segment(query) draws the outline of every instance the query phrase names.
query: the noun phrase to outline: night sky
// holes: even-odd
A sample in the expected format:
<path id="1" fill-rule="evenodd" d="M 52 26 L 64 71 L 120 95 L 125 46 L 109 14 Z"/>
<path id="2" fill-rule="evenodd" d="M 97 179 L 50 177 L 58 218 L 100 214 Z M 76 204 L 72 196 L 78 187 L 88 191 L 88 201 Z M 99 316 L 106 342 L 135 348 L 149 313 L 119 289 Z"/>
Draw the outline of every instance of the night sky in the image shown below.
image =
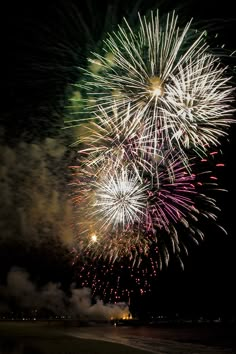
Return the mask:
<path id="1" fill-rule="evenodd" d="M 76 151 L 70 148 L 73 138 L 73 132 L 62 129 L 67 111 L 68 99 L 73 91 L 72 84 L 79 80 L 79 72 L 76 67 L 85 65 L 89 52 L 99 47 L 106 31 L 113 30 L 124 15 L 132 22 L 136 20 L 137 8 L 142 13 L 158 7 L 164 12 L 175 8 L 184 21 L 192 17 L 203 29 L 205 25 L 210 31 L 218 33 L 217 41 L 230 49 L 235 47 L 235 13 L 232 2 L 227 0 L 217 5 L 213 0 L 180 2 L 174 1 L 83 1 L 86 5 L 81 6 L 82 1 L 51 1 L 44 5 L 39 1 L 28 3 L 8 4 L 1 12 L 1 57 L 3 61 L 1 68 L 1 115 L 0 122 L 1 155 L 0 257 L 0 284 L 6 286 L 7 273 L 16 267 L 23 269 L 28 273 L 33 283 L 43 285 L 50 281 L 60 282 L 65 290 L 78 279 L 78 270 L 72 264 L 71 246 L 72 242 L 72 219 L 68 185 L 70 178 L 69 165 L 75 161 Z M 214 225 L 205 225 L 206 240 L 201 244 L 190 248 L 188 257 L 184 258 L 185 270 L 181 270 L 174 259 L 170 261 L 170 266 L 162 271 L 156 279 L 148 296 L 136 296 L 131 300 L 136 310 L 176 313 L 236 317 L 235 267 L 236 263 L 235 251 L 236 247 L 235 200 L 236 196 L 235 183 L 235 147 L 236 128 L 232 125 L 228 139 L 222 141 L 222 161 L 226 164 L 219 177 L 219 185 L 229 191 L 225 193 L 219 193 L 216 197 L 221 210 L 218 221 L 228 232 L 227 236 Z"/>

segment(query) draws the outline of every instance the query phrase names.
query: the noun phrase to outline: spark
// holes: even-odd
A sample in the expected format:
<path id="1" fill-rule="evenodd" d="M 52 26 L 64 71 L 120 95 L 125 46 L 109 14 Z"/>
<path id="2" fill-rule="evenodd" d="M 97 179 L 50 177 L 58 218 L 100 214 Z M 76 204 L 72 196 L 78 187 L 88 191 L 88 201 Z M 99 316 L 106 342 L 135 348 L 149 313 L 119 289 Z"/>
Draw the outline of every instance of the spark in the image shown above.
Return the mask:
<path id="1" fill-rule="evenodd" d="M 91 170 L 84 184 L 85 169 L 82 167 L 83 174 L 80 173 L 80 168 L 75 174 L 75 194 L 79 196 L 74 196 L 75 208 L 79 210 L 76 215 L 78 232 L 77 241 L 80 246 L 80 251 L 89 255 L 93 259 L 101 258 L 113 263 L 126 257 L 138 266 L 143 256 L 148 257 L 155 244 L 158 250 L 156 257 L 163 263 L 168 264 L 171 252 L 178 255 L 183 247 L 187 253 L 186 245 L 181 246 L 182 238 L 178 230 L 180 226 L 187 230 L 190 239 L 197 243 L 203 238 L 203 233 L 199 228 L 199 216 L 216 221 L 217 202 L 199 190 L 206 188 L 216 187 L 215 183 L 218 179 L 209 171 L 204 171 L 198 174 L 194 173 L 190 174 L 183 163 L 181 156 L 170 151 L 166 151 L 163 159 L 153 165 L 152 173 L 146 171 L 142 173 L 142 184 L 136 174 L 124 165 L 120 168 L 113 168 L 103 165 L 103 170 L 97 173 L 96 178 L 91 178 Z M 165 241 L 168 247 L 161 246 L 162 252 L 159 251 L 159 246 L 162 242 L 165 232 L 170 242 Z M 196 169 L 196 157 L 191 160 L 191 168 Z M 96 229 L 96 242 L 91 242 L 91 234 L 93 234 Z M 206 175 L 209 179 L 205 181 Z"/>
<path id="2" fill-rule="evenodd" d="M 140 221 L 145 209 L 145 191 L 146 187 L 141 185 L 139 180 L 136 176 L 131 174 L 123 167 L 120 171 L 114 170 L 112 173 L 111 170 L 97 182 L 95 182 L 96 193 L 94 206 L 96 210 L 95 214 L 103 214 L 104 224 L 112 224 L 115 228 L 119 223 L 124 229 L 128 226 Z"/>
<path id="3" fill-rule="evenodd" d="M 96 234 L 92 234 L 91 236 L 91 240 L 93 243 L 97 242 L 97 235 Z"/>
<path id="4" fill-rule="evenodd" d="M 135 278 L 136 284 L 140 286 L 141 292 L 145 292 L 147 288 L 141 279 L 148 272 L 154 275 L 164 265 L 168 265 L 173 253 L 183 267 L 182 255 L 188 255 L 188 248 L 191 241 L 198 245 L 204 238 L 204 223 L 211 221 L 216 224 L 219 208 L 210 191 L 221 190 L 218 186 L 218 179 L 212 171 L 207 169 L 209 159 L 216 156 L 221 137 L 227 136 L 230 125 L 233 121 L 232 99 L 234 90 L 230 84 L 231 78 L 227 76 L 228 68 L 223 66 L 219 58 L 212 53 L 208 45 L 206 32 L 192 31 L 190 21 L 181 29 L 178 24 L 178 18 L 175 12 L 162 19 L 157 12 L 149 17 L 139 16 L 139 26 L 133 30 L 127 21 L 114 32 L 108 35 L 104 42 L 104 55 L 94 52 L 89 60 L 90 67 L 83 69 L 84 81 L 75 85 L 82 90 L 85 107 L 81 108 L 81 96 L 78 101 L 82 119 L 77 119 L 79 126 L 86 129 L 73 145 L 78 146 L 78 164 L 73 166 L 74 180 L 72 184 L 74 188 L 73 200 L 76 212 L 76 239 L 79 256 L 84 256 L 95 262 L 105 262 L 113 267 L 126 265 L 129 269 L 140 269 L 140 273 Z M 218 162 L 215 167 L 224 166 Z"/>
<path id="5" fill-rule="evenodd" d="M 139 125 L 145 128 L 145 134 L 153 137 L 158 135 L 165 140 L 169 148 L 177 147 L 183 154 L 185 149 L 196 148 L 200 154 L 212 146 L 219 145 L 219 137 L 227 135 L 227 129 L 232 121 L 232 96 L 233 88 L 229 85 L 230 78 L 226 74 L 227 69 L 222 66 L 219 59 L 210 53 L 210 49 L 206 41 L 206 32 L 192 32 L 190 20 L 183 29 L 178 26 L 178 17 L 174 12 L 170 14 L 163 20 L 157 11 L 155 15 L 152 11 L 150 18 L 139 16 L 139 27 L 134 31 L 125 19 L 123 27 L 119 26 L 117 31 L 110 34 L 104 42 L 104 56 L 94 52 L 90 62 L 99 61 L 102 69 L 95 73 L 90 70 L 83 70 L 86 77 L 83 83 L 76 85 L 86 90 L 89 100 L 85 99 L 85 104 L 94 99 L 94 104 L 86 104 L 87 114 L 96 114 L 101 107 L 109 115 L 112 111 L 115 103 L 121 117 L 126 117 L 127 107 L 129 105 L 129 116 L 135 115 L 136 129 Z M 111 60 L 107 53 L 111 53 Z M 153 150 L 157 149 L 154 143 Z"/>

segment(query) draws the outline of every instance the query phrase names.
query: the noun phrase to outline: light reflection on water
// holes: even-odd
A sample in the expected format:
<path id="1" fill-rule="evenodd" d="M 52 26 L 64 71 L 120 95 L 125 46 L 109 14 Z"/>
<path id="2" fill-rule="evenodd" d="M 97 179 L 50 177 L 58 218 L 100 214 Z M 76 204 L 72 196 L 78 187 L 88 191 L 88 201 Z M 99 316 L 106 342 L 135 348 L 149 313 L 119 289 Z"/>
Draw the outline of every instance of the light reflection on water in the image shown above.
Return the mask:
<path id="1" fill-rule="evenodd" d="M 174 328 L 136 327 L 117 327 L 107 327 L 105 330 L 101 327 L 89 327 L 68 329 L 68 332 L 75 337 L 82 338 L 102 340 L 120 343 L 133 347 L 152 351 L 153 353 L 164 354 L 213 354 L 236 353 L 231 347 L 230 343 L 221 343 L 221 347 L 217 345 L 217 333 L 214 328 L 208 328 L 208 327 L 198 330 L 191 328 Z"/>
<path id="2" fill-rule="evenodd" d="M 236 353 L 229 343 L 220 347 L 211 344 L 211 340 L 216 339 L 218 334 L 216 330 L 208 327 L 196 330 L 192 328 L 166 328 L 138 327 L 112 327 L 114 326 L 98 327 L 80 327 L 58 328 L 62 335 L 68 334 L 73 337 L 65 337 L 64 348 L 59 337 L 55 338 L 48 336 L 48 338 L 40 337 L 21 336 L 7 337 L 0 337 L 0 354 L 67 354 L 83 354 L 84 352 L 79 344 L 72 346 L 72 340 L 76 341 L 76 338 L 94 339 L 128 345 L 129 347 L 143 349 L 153 353 L 164 354 L 231 354 Z M 47 327 L 44 328 L 47 332 Z M 86 354 L 91 353 L 86 351 Z"/>

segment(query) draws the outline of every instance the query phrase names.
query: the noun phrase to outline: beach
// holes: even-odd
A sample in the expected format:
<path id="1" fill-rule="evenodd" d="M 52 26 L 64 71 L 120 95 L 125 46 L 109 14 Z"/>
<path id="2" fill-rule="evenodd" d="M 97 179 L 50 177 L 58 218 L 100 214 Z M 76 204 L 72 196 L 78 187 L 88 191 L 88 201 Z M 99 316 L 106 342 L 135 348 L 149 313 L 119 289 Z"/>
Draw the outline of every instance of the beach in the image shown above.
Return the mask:
<path id="1" fill-rule="evenodd" d="M 182 335 L 182 339 L 173 328 L 167 328 L 163 329 L 143 327 L 115 327 L 110 325 L 102 326 L 67 327 L 38 322 L 16 322 L 0 322 L 0 354 L 50 354 L 54 353 L 63 354 L 98 354 L 102 353 L 127 354 L 143 354 L 147 353 L 166 354 L 229 354 L 236 353 L 235 349 L 230 345 L 211 345 L 204 343 L 190 342 L 190 337 L 184 341 L 186 331 L 179 331 Z"/>

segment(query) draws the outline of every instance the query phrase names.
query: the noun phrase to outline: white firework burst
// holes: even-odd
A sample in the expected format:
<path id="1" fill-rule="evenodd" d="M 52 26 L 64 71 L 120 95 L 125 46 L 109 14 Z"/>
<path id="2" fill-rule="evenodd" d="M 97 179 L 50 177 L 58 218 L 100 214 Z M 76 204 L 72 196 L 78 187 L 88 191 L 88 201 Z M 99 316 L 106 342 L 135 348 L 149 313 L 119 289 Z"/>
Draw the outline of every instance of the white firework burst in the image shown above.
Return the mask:
<path id="1" fill-rule="evenodd" d="M 110 170 L 100 179 L 96 182 L 94 184 L 96 188 L 95 202 L 93 206 L 95 210 L 93 214 L 102 222 L 102 228 L 106 228 L 110 227 L 115 228 L 119 226 L 124 230 L 136 223 L 140 223 L 145 211 L 147 196 L 145 192 L 147 187 L 142 185 L 139 179 L 136 175 L 131 173 L 125 168 L 120 169 Z"/>
<path id="2" fill-rule="evenodd" d="M 204 150 L 212 144 L 217 145 L 219 136 L 227 134 L 225 128 L 229 126 L 232 112 L 230 104 L 232 89 L 227 85 L 230 78 L 224 77 L 225 72 L 213 55 L 209 55 L 205 32 L 200 33 L 190 29 L 191 21 L 182 29 L 178 26 L 178 17 L 175 13 L 169 14 L 164 21 L 160 20 L 158 10 L 155 16 L 152 12 L 149 19 L 139 16 L 139 26 L 136 31 L 132 30 L 126 20 L 124 27 L 119 27 L 118 31 L 110 34 L 104 42 L 105 56 L 93 52 L 94 58 L 88 61 L 99 63 L 101 69 L 96 73 L 84 69 L 86 77 L 84 84 L 77 84 L 88 92 L 89 100 L 93 97 L 94 103 L 86 106 L 90 112 L 97 112 L 100 105 L 109 115 L 113 109 L 114 101 L 121 117 L 126 117 L 126 107 L 130 105 L 129 116 L 135 115 L 135 120 L 145 127 L 144 131 L 146 136 L 152 136 L 153 150 L 158 149 L 157 139 L 163 139 L 169 144 L 169 148 L 176 146 L 183 151 L 193 145 L 195 149 Z"/>
<path id="3" fill-rule="evenodd" d="M 125 116 L 120 113 L 115 102 L 111 114 L 108 114 L 101 106 L 96 116 L 96 120 L 90 121 L 89 125 L 86 132 L 75 144 L 80 146 L 79 150 L 80 156 L 83 156 L 83 164 L 87 170 L 88 166 L 94 167 L 99 170 L 100 167 L 104 165 L 109 169 L 109 165 L 113 169 L 125 166 L 134 171 L 141 181 L 142 177 L 144 171 L 153 171 L 153 163 L 163 159 L 164 143 L 160 134 L 148 134 L 147 129 L 137 118 L 135 114 L 130 114 L 130 105 L 128 105 L 125 111 Z"/>
<path id="4" fill-rule="evenodd" d="M 216 200 L 205 195 L 201 187 L 210 184 L 198 179 L 192 159 L 187 157 L 197 153 L 203 161 L 202 154 L 206 156 L 209 148 L 220 144 L 220 137 L 227 135 L 227 129 L 233 120 L 231 103 L 233 90 L 225 67 L 221 64 L 220 59 L 211 53 L 206 42 L 205 32 L 200 33 L 190 29 L 191 21 L 182 29 L 177 25 L 178 18 L 173 11 L 163 22 L 157 13 L 149 18 L 139 16 L 139 27 L 133 31 L 125 19 L 125 25 L 108 36 L 104 43 L 105 56 L 94 53 L 94 59 L 90 59 L 91 64 L 95 62 L 101 67 L 95 73 L 91 70 L 84 70 L 86 77 L 83 83 L 76 85 L 86 91 L 85 108 L 82 112 L 85 116 L 87 129 L 78 121 L 85 131 L 75 144 L 79 144 L 79 165 L 75 184 L 77 189 L 74 200 L 78 207 L 78 242 L 81 251 L 92 257 L 106 259 L 113 262 L 123 257 L 135 260 L 142 254 L 147 258 L 153 253 L 163 251 L 161 256 L 167 265 L 169 261 L 169 248 L 178 256 L 184 250 L 187 254 L 188 242 L 182 242 L 182 232 L 186 229 L 187 239 L 192 238 L 197 244 L 205 235 L 199 228 L 201 218 L 216 221 Z"/>
<path id="5" fill-rule="evenodd" d="M 170 135 L 172 140 L 177 140 L 179 145 L 188 148 L 200 148 L 204 150 L 210 145 L 219 145 L 218 138 L 227 134 L 227 129 L 232 120 L 232 114 L 233 110 L 230 106 L 232 89 L 228 84 L 228 79 L 224 78 L 224 73 L 226 69 L 220 67 L 219 60 L 211 55 L 203 55 L 193 62 L 191 59 L 183 65 L 179 65 L 177 75 L 170 75 L 170 81 L 166 86 L 166 90 L 165 103 L 166 107 L 164 115 L 169 118 L 169 122 L 168 127 L 171 131 Z"/>

